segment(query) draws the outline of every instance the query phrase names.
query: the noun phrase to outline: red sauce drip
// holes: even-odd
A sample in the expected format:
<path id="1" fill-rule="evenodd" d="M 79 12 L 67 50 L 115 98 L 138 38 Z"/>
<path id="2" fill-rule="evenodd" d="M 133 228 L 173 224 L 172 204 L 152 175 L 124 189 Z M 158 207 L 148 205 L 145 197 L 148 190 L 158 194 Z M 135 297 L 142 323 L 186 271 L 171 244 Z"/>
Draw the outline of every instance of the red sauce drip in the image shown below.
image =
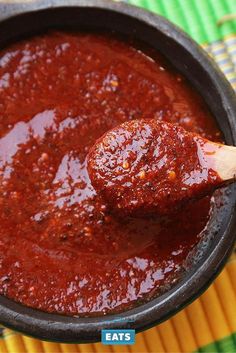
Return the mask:
<path id="1" fill-rule="evenodd" d="M 86 159 L 88 151 L 97 139 L 108 130 L 127 120 L 152 117 L 178 123 L 190 131 L 197 132 L 213 140 L 218 139 L 219 131 L 202 101 L 185 80 L 177 73 L 153 50 L 141 48 L 143 52 L 128 43 L 102 35 L 61 33 L 53 32 L 14 44 L 0 52 L 0 224 L 0 293 L 26 305 L 50 312 L 91 315 L 124 310 L 158 293 L 177 281 L 185 259 L 201 237 L 201 232 L 209 218 L 210 202 L 208 197 L 193 205 L 179 215 L 161 222 L 154 218 L 120 220 L 108 213 L 105 205 L 92 186 L 87 172 Z"/>
<path id="2" fill-rule="evenodd" d="M 180 126 L 151 119 L 140 119 L 126 122 L 112 129 L 99 139 L 91 149 L 88 156 L 88 169 L 92 184 L 98 192 L 102 195 L 113 211 L 122 215 L 142 216 L 153 215 L 161 216 L 173 214 L 189 201 L 205 196 L 223 183 L 217 172 L 213 169 L 214 153 L 220 147 L 196 134 L 189 133 Z M 211 145 L 211 156 L 204 151 Z"/>

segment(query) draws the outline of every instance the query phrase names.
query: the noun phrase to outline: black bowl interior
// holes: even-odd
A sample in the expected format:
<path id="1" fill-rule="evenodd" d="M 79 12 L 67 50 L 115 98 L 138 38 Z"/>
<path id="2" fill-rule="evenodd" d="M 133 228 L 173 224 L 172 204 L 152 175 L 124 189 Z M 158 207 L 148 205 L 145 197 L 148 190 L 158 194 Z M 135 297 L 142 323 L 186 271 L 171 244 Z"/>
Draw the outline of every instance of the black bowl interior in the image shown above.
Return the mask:
<path id="1" fill-rule="evenodd" d="M 78 1 L 55 0 L 51 1 L 38 1 L 26 4 L 0 4 L 0 47 L 2 48 L 11 42 L 30 35 L 50 29 L 97 30 L 114 31 L 126 36 L 131 36 L 140 40 L 160 51 L 182 74 L 186 76 L 193 86 L 200 92 L 216 120 L 228 144 L 236 144 L 236 98 L 230 86 L 214 64 L 208 57 L 188 36 L 164 19 L 142 10 L 123 4 L 100 0 Z M 4 297 L 0 297 L 0 320 L 3 325 L 42 339 L 64 342 L 90 342 L 99 340 L 101 328 L 135 328 L 138 332 L 164 320 L 198 296 L 211 282 L 222 267 L 233 245 L 235 237 L 235 206 L 236 189 L 234 185 L 223 189 L 220 197 L 224 199 L 224 206 L 214 209 L 212 216 L 205 231 L 205 235 L 192 256 L 186 262 L 187 271 L 181 280 L 171 289 L 161 296 L 135 308 L 117 315 L 109 315 L 104 317 L 88 318 L 80 318 L 46 313 L 23 306 Z"/>

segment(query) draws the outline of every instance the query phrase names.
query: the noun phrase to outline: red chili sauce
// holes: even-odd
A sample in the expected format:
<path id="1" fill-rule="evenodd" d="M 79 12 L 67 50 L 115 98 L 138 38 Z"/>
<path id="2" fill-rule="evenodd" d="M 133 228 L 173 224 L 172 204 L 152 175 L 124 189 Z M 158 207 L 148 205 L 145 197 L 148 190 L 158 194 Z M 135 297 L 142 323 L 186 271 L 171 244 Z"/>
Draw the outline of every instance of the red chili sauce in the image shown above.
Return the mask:
<path id="1" fill-rule="evenodd" d="M 178 123 L 186 129 L 213 140 L 219 139 L 219 132 L 204 103 L 185 80 L 155 51 L 128 43 L 105 35 L 53 32 L 14 44 L 0 52 L 0 225 L 0 293 L 23 304 L 49 312 L 64 313 L 70 315 L 91 315 L 125 310 L 162 292 L 179 280 L 187 256 L 199 241 L 210 214 L 210 199 L 206 198 L 190 206 L 178 215 L 161 221 L 154 217 L 143 218 L 118 218 L 110 213 L 106 205 L 91 185 L 86 166 L 87 153 L 96 140 L 108 130 L 127 120 L 146 118 L 153 118 Z"/>
<path id="2" fill-rule="evenodd" d="M 214 155 L 222 145 L 214 144 L 198 135 L 187 131 L 180 126 L 155 119 L 140 119 L 125 122 L 106 132 L 103 136 L 99 138 L 89 152 L 87 160 L 88 170 L 92 185 L 101 193 L 111 210 L 121 215 L 143 216 L 152 215 L 161 216 L 173 214 L 189 202 L 207 195 L 222 184 L 222 180 L 214 168 Z"/>

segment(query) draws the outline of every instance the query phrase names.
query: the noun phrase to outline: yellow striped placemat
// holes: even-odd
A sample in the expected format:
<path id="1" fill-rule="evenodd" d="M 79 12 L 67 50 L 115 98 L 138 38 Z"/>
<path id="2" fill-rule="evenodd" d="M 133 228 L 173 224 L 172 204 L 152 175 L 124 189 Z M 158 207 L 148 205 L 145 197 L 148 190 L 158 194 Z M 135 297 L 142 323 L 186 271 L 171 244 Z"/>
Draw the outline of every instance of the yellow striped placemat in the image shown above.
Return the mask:
<path id="1" fill-rule="evenodd" d="M 216 42 L 209 44 L 203 45 L 203 47 L 208 53 L 214 59 L 221 69 L 231 84 L 235 91 L 236 89 L 236 34 L 232 34 L 225 37 L 224 40 L 220 40 Z"/>

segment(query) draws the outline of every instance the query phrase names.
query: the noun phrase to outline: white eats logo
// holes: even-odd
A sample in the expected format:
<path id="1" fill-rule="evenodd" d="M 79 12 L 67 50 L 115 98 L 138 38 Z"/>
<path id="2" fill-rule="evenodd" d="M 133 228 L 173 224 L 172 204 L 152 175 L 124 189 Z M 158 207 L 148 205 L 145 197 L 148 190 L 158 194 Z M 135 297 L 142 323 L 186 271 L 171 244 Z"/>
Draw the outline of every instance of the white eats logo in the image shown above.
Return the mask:
<path id="1" fill-rule="evenodd" d="M 130 333 L 106 333 L 106 341 L 130 341 L 131 338 Z"/>

